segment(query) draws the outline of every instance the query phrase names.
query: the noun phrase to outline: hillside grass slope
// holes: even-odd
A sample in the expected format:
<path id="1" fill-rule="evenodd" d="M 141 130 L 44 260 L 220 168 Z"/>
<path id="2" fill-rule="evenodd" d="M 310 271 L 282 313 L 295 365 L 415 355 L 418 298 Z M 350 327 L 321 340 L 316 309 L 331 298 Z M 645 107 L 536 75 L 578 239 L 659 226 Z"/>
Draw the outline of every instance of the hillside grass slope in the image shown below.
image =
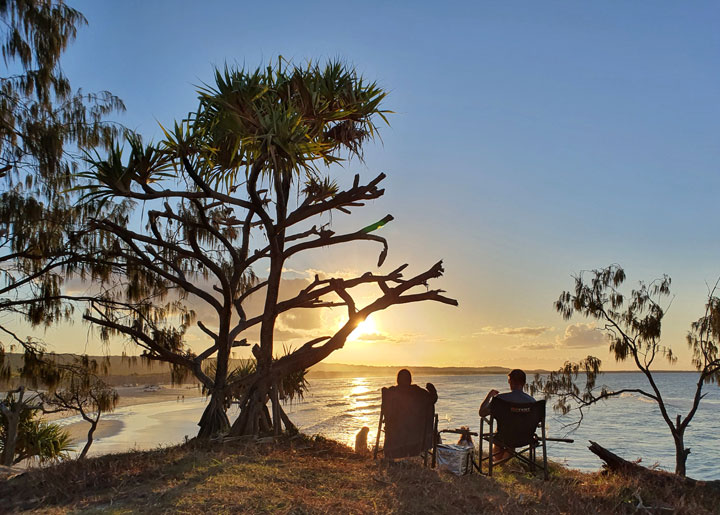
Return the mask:
<path id="1" fill-rule="evenodd" d="M 357 455 L 343 445 L 318 437 L 301 437 L 264 443 L 241 441 L 229 443 L 201 443 L 192 441 L 182 445 L 143 452 L 138 451 L 66 462 L 50 467 L 30 470 L 22 475 L 0 482 L 0 512 L 17 513 L 279 513 L 283 514 L 370 513 L 454 514 L 459 513 L 583 513 L 720 513 L 720 491 L 706 483 L 689 486 L 669 474 L 660 473 L 652 480 L 601 473 L 582 473 L 554 465 L 550 481 L 534 477 L 512 462 L 501 468 L 493 478 L 475 474 L 462 477 L 423 467 L 420 461 L 413 460 L 392 464 Z"/>

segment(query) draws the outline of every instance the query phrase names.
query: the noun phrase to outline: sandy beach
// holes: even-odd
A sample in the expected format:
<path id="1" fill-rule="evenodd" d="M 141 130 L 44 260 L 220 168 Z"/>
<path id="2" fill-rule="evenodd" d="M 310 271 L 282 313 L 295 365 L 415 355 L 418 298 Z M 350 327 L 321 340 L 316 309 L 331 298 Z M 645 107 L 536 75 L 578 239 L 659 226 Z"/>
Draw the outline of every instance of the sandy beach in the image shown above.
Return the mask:
<path id="1" fill-rule="evenodd" d="M 202 393 L 197 385 L 154 385 L 150 387 L 146 386 L 122 386 L 116 387 L 119 397 L 117 408 L 170 401 L 184 402 L 182 400 L 200 397 Z M 120 420 L 104 420 L 102 416 L 94 434 L 94 439 L 106 438 L 117 434 L 124 428 L 124 423 Z M 86 440 L 90 424 L 83 420 L 64 426 L 69 433 L 74 444 L 82 446 Z M 70 411 L 50 414 L 44 418 L 51 421 L 77 415 L 77 413 Z"/>
<path id="2" fill-rule="evenodd" d="M 153 389 L 146 386 L 125 386 L 115 387 L 119 395 L 119 401 L 117 407 L 121 407 L 174 400 L 182 401 L 183 398 L 187 399 L 201 396 L 202 395 L 199 385 L 159 385 Z"/>
<path id="3" fill-rule="evenodd" d="M 80 451 L 87 440 L 87 433 L 90 427 L 88 422 L 82 421 L 65 426 L 64 428 L 69 434 L 72 442 Z M 124 423 L 119 420 L 104 420 L 101 418 L 92 438 L 97 439 L 105 438 L 117 434 L 122 430 Z"/>

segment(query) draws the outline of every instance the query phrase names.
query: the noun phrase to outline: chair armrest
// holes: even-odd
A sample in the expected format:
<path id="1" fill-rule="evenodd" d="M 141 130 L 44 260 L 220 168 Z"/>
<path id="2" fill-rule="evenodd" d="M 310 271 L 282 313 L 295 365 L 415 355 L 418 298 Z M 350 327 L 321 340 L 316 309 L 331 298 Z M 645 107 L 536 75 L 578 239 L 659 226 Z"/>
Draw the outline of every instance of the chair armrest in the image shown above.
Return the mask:
<path id="1" fill-rule="evenodd" d="M 478 436 L 478 433 L 467 430 L 455 429 L 445 429 L 438 431 L 441 433 L 445 433 L 464 434 L 468 434 L 472 436 Z"/>

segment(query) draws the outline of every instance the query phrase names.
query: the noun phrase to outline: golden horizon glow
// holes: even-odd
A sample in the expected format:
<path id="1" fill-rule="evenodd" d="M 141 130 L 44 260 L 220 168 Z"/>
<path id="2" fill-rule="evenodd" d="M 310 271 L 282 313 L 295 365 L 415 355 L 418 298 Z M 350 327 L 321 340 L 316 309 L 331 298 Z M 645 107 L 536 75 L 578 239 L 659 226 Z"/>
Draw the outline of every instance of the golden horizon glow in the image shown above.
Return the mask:
<path id="1" fill-rule="evenodd" d="M 379 334 L 379 329 L 377 325 L 374 320 L 370 316 L 367 319 L 358 324 L 358 325 L 353 331 L 348 338 L 348 341 L 357 341 L 361 339 L 366 335 Z"/>

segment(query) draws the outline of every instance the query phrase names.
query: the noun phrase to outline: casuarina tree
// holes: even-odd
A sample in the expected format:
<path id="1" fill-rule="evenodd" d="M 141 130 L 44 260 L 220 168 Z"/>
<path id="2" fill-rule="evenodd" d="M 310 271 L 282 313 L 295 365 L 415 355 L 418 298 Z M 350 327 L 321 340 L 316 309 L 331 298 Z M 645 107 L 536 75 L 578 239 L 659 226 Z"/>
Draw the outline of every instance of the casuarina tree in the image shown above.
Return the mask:
<path id="1" fill-rule="evenodd" d="M 49 362 L 57 374 L 57 382 L 47 390 L 41 393 L 43 404 L 43 414 L 77 412 L 85 422 L 89 423 L 86 442 L 78 455 L 78 459 L 85 458 L 94 440 L 94 435 L 103 414 L 114 411 L 119 399 L 118 392 L 111 386 L 105 383 L 98 374 L 101 368 L 95 360 L 90 359 L 86 356 L 55 356 L 43 359 L 45 363 Z"/>
<path id="2" fill-rule="evenodd" d="M 33 325 L 48 324 L 70 315 L 72 305 L 64 304 L 59 294 L 65 275 L 74 268 L 72 232 L 76 231 L 92 205 L 78 206 L 66 191 L 71 185 L 81 149 L 107 146 L 119 127 L 106 121 L 107 114 L 124 109 L 122 102 L 108 92 L 89 94 L 73 89 L 60 64 L 61 56 L 86 21 L 82 14 L 58 0 L 16 0 L 0 2 L 0 47 L 5 66 L 4 76 L 0 77 L 0 200 L 0 312 L 19 315 Z M 2 346 L 37 350 L 37 341 L 16 332 L 11 324 L 17 317 L 3 316 L 0 325 L 0 372 L 7 369 Z"/>
<path id="3" fill-rule="evenodd" d="M 544 378 L 538 376 L 530 387 L 532 393 L 543 392 L 546 396 L 557 398 L 555 408 L 564 413 L 576 408 L 582 410 L 600 401 L 627 393 L 639 395 L 656 403 L 662 419 L 669 429 L 675 445 L 675 474 L 686 476 L 686 462 L 690 449 L 685 446 L 685 432 L 697 411 L 703 396 L 703 389 L 706 384 L 720 382 L 720 357 L 717 352 L 720 339 L 720 299 L 717 295 L 717 283 L 708 293 L 704 314 L 691 325 L 686 339 L 693 356 L 692 364 L 699 374 L 690 405 L 685 414 L 671 413 L 676 409 L 675 402 L 669 403 L 657 384 L 654 366 L 660 358 L 672 363 L 677 360 L 671 348 L 661 343 L 662 324 L 667 308 L 662 301 L 670 295 L 670 279 L 667 275 L 648 284 L 642 282 L 627 295 L 619 289 L 625 280 L 625 271 L 618 264 L 576 275 L 574 289 L 561 294 L 554 306 L 566 320 L 577 314 L 598 321 L 598 329 L 607 334 L 610 351 L 618 362 L 630 361 L 647 379 L 647 388 L 629 388 L 611 389 L 603 385 L 598 386 L 597 381 L 601 368 L 601 360 L 591 356 L 577 363 L 567 363 L 559 370 Z"/>

